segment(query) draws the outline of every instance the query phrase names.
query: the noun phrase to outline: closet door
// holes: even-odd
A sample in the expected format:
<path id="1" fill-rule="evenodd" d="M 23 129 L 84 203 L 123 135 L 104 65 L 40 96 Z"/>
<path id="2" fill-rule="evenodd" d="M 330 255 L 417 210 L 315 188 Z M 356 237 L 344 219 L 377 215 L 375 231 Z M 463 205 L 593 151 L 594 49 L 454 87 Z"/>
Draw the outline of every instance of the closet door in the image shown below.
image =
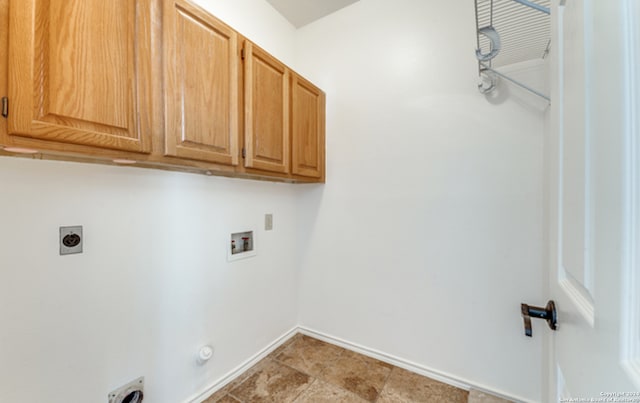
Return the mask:
<path id="1" fill-rule="evenodd" d="M 245 167 L 280 173 L 289 173 L 289 71 L 286 66 L 264 51 L 247 41 L 244 46 L 245 96 Z"/>
<path id="2" fill-rule="evenodd" d="M 150 37 L 153 0 L 10 0 L 8 97 L 9 105 L 8 130 L 10 135 L 112 149 L 145 152 L 150 151 L 151 118 L 150 74 L 151 52 Z"/>
<path id="3" fill-rule="evenodd" d="M 238 145 L 238 71 L 239 57 L 237 47 L 237 33 L 211 15 L 199 8 L 183 0 L 165 0 L 164 19 L 164 38 L 165 54 L 164 69 L 166 90 L 165 117 L 165 155 L 237 166 L 239 160 Z"/>
<path id="4" fill-rule="evenodd" d="M 291 118 L 292 128 L 292 174 L 314 178 L 322 178 L 324 174 L 325 128 L 325 94 L 318 88 L 296 74 L 293 74 L 292 83 L 292 114 Z"/>

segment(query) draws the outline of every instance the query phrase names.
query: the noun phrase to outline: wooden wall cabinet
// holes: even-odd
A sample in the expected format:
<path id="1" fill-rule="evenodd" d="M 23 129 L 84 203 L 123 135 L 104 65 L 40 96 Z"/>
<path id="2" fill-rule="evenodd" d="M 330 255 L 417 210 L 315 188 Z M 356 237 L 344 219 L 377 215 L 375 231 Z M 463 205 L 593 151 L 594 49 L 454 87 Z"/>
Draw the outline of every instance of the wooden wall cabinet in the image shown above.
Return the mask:
<path id="1" fill-rule="evenodd" d="M 124 160 L 146 167 L 292 182 L 324 182 L 324 93 L 278 60 L 202 9 L 184 0 L 0 0 L 0 25 L 9 28 L 0 30 L 0 70 L 9 72 L 0 76 L 0 95 L 8 101 L 8 117 L 0 119 L 0 155 L 7 154 L 8 147 L 25 147 L 37 150 L 42 158 L 77 160 L 102 163 Z"/>
<path id="2" fill-rule="evenodd" d="M 8 135 L 25 137 L 111 149 L 144 152 L 151 151 L 151 127 L 149 111 L 151 111 L 150 72 L 151 48 L 150 44 L 151 0 L 11 0 L 9 5 L 8 82 Z"/>
<path id="3" fill-rule="evenodd" d="M 244 87 L 245 91 L 244 102 L 245 129 L 244 146 L 245 166 L 271 172 L 289 173 L 290 160 L 289 117 L 289 105 L 290 71 L 285 65 L 266 52 L 246 40 L 243 50 L 244 60 Z"/>
<path id="4" fill-rule="evenodd" d="M 237 50 L 237 33 L 215 18 L 184 0 L 165 1 L 163 30 L 164 34 L 165 123 L 165 154 L 171 156 L 206 161 L 234 166 L 238 164 L 238 68 L 240 60 Z"/>
<path id="5" fill-rule="evenodd" d="M 292 74 L 291 109 L 292 174 L 296 175 L 324 180 L 325 148 L 325 93 L 308 81 L 296 74 Z"/>
<path id="6" fill-rule="evenodd" d="M 245 167 L 285 174 L 290 174 L 292 178 L 305 178 L 302 180 L 324 181 L 325 141 L 325 95 L 323 91 L 250 42 L 246 40 L 243 48 L 244 60 L 244 98 L 245 134 L 244 138 L 245 156 Z"/>

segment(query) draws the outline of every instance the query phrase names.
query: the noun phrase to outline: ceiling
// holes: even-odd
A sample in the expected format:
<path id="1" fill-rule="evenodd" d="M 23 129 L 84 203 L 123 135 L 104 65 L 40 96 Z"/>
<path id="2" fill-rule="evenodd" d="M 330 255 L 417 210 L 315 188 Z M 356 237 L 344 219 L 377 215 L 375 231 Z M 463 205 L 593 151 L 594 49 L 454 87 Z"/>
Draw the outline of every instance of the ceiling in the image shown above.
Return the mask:
<path id="1" fill-rule="evenodd" d="M 297 28 L 301 27 L 360 0 L 267 0 L 270 4 Z"/>

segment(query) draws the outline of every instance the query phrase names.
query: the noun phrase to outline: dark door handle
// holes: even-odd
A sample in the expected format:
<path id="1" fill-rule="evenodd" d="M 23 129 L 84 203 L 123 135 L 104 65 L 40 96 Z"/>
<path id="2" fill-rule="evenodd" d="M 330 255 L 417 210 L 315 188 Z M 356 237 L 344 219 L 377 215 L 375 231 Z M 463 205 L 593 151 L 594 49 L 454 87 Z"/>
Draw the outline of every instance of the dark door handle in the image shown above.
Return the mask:
<path id="1" fill-rule="evenodd" d="M 546 320 L 549 327 L 553 330 L 557 330 L 557 313 L 554 300 L 550 300 L 544 308 L 529 305 L 522 303 L 521 306 L 521 313 L 523 318 L 525 331 L 525 335 L 532 338 L 532 333 L 531 318 L 537 318 Z"/>

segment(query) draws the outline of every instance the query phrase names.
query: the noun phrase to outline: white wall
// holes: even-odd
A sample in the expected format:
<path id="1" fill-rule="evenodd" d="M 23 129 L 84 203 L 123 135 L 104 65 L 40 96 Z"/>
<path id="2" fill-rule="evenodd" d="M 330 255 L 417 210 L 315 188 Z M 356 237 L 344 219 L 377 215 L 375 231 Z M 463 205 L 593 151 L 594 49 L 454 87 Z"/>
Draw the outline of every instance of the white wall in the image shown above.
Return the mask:
<path id="1" fill-rule="evenodd" d="M 296 325 L 295 265 L 291 250 L 295 240 L 297 202 L 290 185 L 236 180 L 138 169 L 0 158 L 0 207 L 2 214 L 0 297 L 0 402 L 102 402 L 113 388 L 144 374 L 149 402 L 177 403 L 200 391 Z M 225 258 L 229 232 L 248 229 L 256 230 L 258 256 L 229 264 Z M 85 246 L 83 255 L 58 256 L 58 227 L 62 225 L 84 225 Z M 216 347 L 215 358 L 202 368 L 193 363 L 199 346 L 210 343 Z M 274 213 L 274 232 L 263 232 L 263 213 Z"/>
<path id="2" fill-rule="evenodd" d="M 514 87 L 501 86 L 499 94 L 488 101 L 476 91 L 475 28 L 473 2 L 424 0 L 363 0 L 298 31 L 295 67 L 327 91 L 327 184 L 323 188 L 309 189 L 302 195 L 307 213 L 302 215 L 299 229 L 306 231 L 306 250 L 301 259 L 300 288 L 301 303 L 300 320 L 303 326 L 405 359 L 472 384 L 479 385 L 523 400 L 540 401 L 543 322 L 534 324 L 534 339 L 524 337 L 519 303 L 544 304 L 543 285 L 543 104 Z"/>
<path id="3" fill-rule="evenodd" d="M 280 60 L 286 64 L 292 64 L 294 60 L 294 45 L 296 29 L 265 0 L 189 0 L 204 8 L 249 39 L 265 49 Z"/>
<path id="4" fill-rule="evenodd" d="M 101 402 L 111 389 L 144 374 L 149 402 L 176 403 L 195 395 L 298 323 L 420 364 L 463 380 L 529 400 L 539 400 L 541 338 L 524 339 L 518 304 L 522 301 L 542 303 L 542 116 L 540 105 L 518 90 L 501 86 L 501 94 L 488 102 L 475 89 L 473 8 L 468 3 L 428 0 L 363 0 L 297 32 L 263 0 L 196 0 L 204 7 L 325 89 L 328 97 L 327 146 L 327 185 L 295 186 L 130 168 L 0 158 L 0 256 L 0 402 Z M 257 229 L 259 256 L 228 265 L 224 249 L 229 231 Z M 58 226 L 84 224 L 86 244 L 83 255 L 58 257 Z M 195 366 L 193 354 L 205 342 L 216 345 L 215 358 L 205 367 Z M 274 213 L 274 232 L 262 232 L 263 213 Z"/>
<path id="5" fill-rule="evenodd" d="M 8 158 L 0 159 L 0 402 L 57 403 L 106 402 L 109 391 L 139 376 L 146 376 L 146 403 L 179 403 L 198 393 L 297 324 L 296 262 L 292 250 L 296 242 L 297 190 L 292 185 L 220 178 L 151 170 Z M 291 61 L 293 53 L 293 28 L 263 0 L 221 1 L 201 1 L 211 11 L 284 60 Z M 229 264 L 225 255 L 230 231 L 256 229 L 258 256 Z M 58 256 L 58 226 L 83 224 L 86 244 L 83 255 Z M 217 348 L 212 362 L 202 367 L 195 365 L 195 352 L 205 343 L 211 343 Z M 274 213 L 274 231 L 262 231 L 265 213 Z"/>

